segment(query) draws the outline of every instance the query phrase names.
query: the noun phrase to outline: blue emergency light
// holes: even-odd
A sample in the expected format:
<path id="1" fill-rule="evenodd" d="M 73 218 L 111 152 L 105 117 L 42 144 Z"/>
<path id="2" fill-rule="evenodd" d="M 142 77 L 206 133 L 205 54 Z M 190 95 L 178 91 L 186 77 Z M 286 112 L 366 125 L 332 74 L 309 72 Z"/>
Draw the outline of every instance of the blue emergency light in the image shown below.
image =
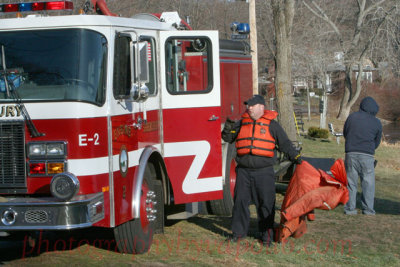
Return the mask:
<path id="1" fill-rule="evenodd" d="M 249 34 L 250 30 L 250 27 L 248 23 L 244 23 L 234 22 L 232 23 L 231 24 L 231 31 L 232 29 L 233 33 L 240 34 Z"/>
<path id="2" fill-rule="evenodd" d="M 19 6 L 19 11 L 24 12 L 33 10 L 32 9 L 32 3 L 21 3 Z"/>
<path id="3" fill-rule="evenodd" d="M 239 23 L 237 27 L 237 32 L 241 34 L 248 34 L 250 31 L 250 27 L 248 23 Z"/>
<path id="4" fill-rule="evenodd" d="M 47 2 L 38 2 L 22 3 L 8 4 L 4 4 L 0 5 L 0 12 L 4 13 L 21 12 L 43 11 L 54 10 L 73 10 L 73 2 L 71 1 L 51 1 Z"/>

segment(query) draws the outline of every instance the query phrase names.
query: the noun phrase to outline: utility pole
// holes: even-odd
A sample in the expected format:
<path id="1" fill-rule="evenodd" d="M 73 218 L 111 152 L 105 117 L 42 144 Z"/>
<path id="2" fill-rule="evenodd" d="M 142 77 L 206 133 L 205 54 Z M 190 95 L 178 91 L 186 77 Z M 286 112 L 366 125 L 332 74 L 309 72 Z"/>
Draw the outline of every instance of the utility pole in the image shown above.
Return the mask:
<path id="1" fill-rule="evenodd" d="M 258 88 L 258 63 L 257 42 L 257 37 L 256 16 L 256 7 L 255 0 L 248 0 L 249 4 L 249 11 L 250 33 L 250 43 L 252 59 L 252 67 L 253 89 L 253 94 L 257 94 L 259 93 Z"/>

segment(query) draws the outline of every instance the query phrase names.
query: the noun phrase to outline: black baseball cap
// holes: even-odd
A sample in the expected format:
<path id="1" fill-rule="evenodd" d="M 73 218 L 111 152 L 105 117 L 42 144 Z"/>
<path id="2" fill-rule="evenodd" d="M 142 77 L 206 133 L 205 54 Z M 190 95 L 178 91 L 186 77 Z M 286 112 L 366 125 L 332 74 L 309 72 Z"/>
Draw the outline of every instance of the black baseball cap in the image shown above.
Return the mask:
<path id="1" fill-rule="evenodd" d="M 265 105 L 265 101 L 263 96 L 255 94 L 257 95 L 255 95 L 243 103 L 248 106 L 252 106 L 258 104 L 260 104 Z"/>

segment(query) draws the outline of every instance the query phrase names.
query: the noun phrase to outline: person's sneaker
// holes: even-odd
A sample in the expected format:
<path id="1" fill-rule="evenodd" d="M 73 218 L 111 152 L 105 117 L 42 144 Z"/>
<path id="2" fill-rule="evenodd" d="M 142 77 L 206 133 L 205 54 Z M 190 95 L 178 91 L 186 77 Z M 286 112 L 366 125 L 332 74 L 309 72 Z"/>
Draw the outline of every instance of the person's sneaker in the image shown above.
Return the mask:
<path id="1" fill-rule="evenodd" d="M 375 212 L 371 212 L 363 210 L 362 213 L 364 215 L 373 215 L 371 216 L 375 215 Z"/>
<path id="2" fill-rule="evenodd" d="M 357 210 L 350 210 L 352 211 L 348 210 L 344 210 L 344 214 L 347 215 L 357 215 Z"/>

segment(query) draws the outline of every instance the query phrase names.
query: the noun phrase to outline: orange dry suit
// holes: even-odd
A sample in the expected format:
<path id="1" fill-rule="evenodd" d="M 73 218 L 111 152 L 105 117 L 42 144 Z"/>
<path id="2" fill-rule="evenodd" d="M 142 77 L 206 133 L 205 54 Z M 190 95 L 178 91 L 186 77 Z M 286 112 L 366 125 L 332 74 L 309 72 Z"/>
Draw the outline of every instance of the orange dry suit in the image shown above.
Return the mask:
<path id="1" fill-rule="evenodd" d="M 278 113 L 275 111 L 265 110 L 262 117 L 255 121 L 251 118 L 247 112 L 242 115 L 242 121 L 240 131 L 236 139 L 236 143 L 237 153 L 240 156 L 248 154 L 260 156 L 270 157 L 274 157 L 275 140 L 270 133 L 269 127 L 271 121 L 277 117 Z"/>
<path id="2" fill-rule="evenodd" d="M 305 160 L 299 165 L 297 165 L 286 192 L 281 208 L 281 223 L 275 240 L 284 242 L 290 236 L 297 238 L 301 237 L 307 230 L 305 219 L 306 215 L 309 220 L 313 220 L 313 209 L 319 209 L 330 210 L 335 208 L 339 203 L 344 204 L 348 201 L 347 178 L 343 160 L 338 158 L 331 167 L 330 171 L 331 175 L 320 169 L 315 168 Z"/>

